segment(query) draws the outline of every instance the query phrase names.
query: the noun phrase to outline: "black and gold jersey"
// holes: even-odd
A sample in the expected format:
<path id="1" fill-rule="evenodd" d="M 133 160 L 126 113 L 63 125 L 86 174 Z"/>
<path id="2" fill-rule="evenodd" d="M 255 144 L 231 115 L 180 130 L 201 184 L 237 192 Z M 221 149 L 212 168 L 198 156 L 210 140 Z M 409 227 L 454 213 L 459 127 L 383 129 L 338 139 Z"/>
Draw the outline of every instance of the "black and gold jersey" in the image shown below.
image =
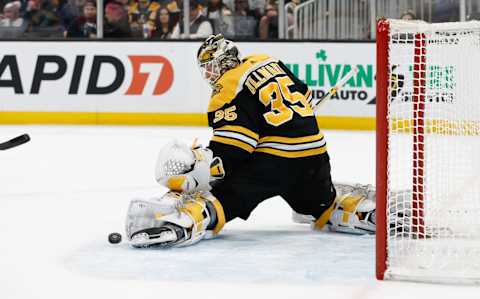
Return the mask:
<path id="1" fill-rule="evenodd" d="M 307 157 L 326 153 L 326 146 L 324 138 L 319 129 L 310 103 L 312 99 L 311 89 L 293 75 L 281 61 L 266 55 L 255 55 L 245 58 L 239 66 L 226 72 L 216 83 L 208 108 L 208 121 L 213 130 L 213 137 L 209 146 L 214 152 L 215 156 L 234 158 L 251 154 L 262 153 L 289 159 Z"/>

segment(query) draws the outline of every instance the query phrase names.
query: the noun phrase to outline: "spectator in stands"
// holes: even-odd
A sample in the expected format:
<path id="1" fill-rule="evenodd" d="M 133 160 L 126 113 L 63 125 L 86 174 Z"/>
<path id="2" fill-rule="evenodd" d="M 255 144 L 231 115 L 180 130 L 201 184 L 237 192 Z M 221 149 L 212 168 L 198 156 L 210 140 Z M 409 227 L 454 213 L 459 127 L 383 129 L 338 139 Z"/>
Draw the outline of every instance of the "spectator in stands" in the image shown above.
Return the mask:
<path id="1" fill-rule="evenodd" d="M 412 10 L 409 10 L 405 11 L 405 12 L 401 14 L 400 19 L 403 20 L 416 20 L 416 16 L 414 12 Z"/>
<path id="2" fill-rule="evenodd" d="M 167 7 L 162 7 L 157 11 L 157 15 L 155 25 L 155 29 L 152 33 L 152 38 L 159 39 L 167 39 L 171 38 L 172 33 L 176 23 L 170 16 L 170 13 Z"/>
<path id="3" fill-rule="evenodd" d="M 258 36 L 258 25 L 260 16 L 257 11 L 251 10 L 249 4 L 248 0 L 235 0 L 234 5 L 235 5 L 234 14 L 234 25 L 235 38 L 250 38 Z"/>
<path id="4" fill-rule="evenodd" d="M 131 30 L 128 21 L 128 13 L 124 8 L 122 4 L 115 2 L 111 2 L 106 5 L 105 10 L 104 33 L 104 38 L 125 38 L 132 37 Z"/>
<path id="5" fill-rule="evenodd" d="M 30 20 L 33 26 L 50 26 L 59 24 L 58 7 L 58 1 L 30 0 L 27 5 L 25 16 L 26 19 Z"/>
<path id="6" fill-rule="evenodd" d="M 206 16 L 213 24 L 213 29 L 215 34 L 221 33 L 225 36 L 229 36 L 233 35 L 233 26 L 232 11 L 224 4 L 222 0 L 208 0 L 206 11 Z"/>
<path id="7" fill-rule="evenodd" d="M 259 19 L 263 16 L 267 0 L 248 0 L 250 9 L 254 10 L 257 17 Z"/>
<path id="8" fill-rule="evenodd" d="M 183 8 L 183 0 L 179 3 L 181 4 L 179 5 L 176 0 L 158 0 L 157 2 L 159 3 L 161 7 L 166 7 L 170 13 L 170 14 L 174 13 L 173 14 L 180 12 L 180 7 L 178 6 L 182 5 Z"/>
<path id="9" fill-rule="evenodd" d="M 83 7 L 83 15 L 78 17 L 71 23 L 66 32 L 66 38 L 96 38 L 97 34 L 97 28 L 96 21 L 97 13 L 96 4 L 96 0 L 86 0 L 86 1 Z"/>
<path id="10" fill-rule="evenodd" d="M 212 26 L 207 17 L 202 14 L 202 6 L 198 0 L 190 0 L 190 12 L 189 16 L 190 24 L 190 38 L 194 39 L 199 38 L 205 38 L 214 33 Z M 184 32 L 183 26 L 183 22 L 181 19 L 175 28 L 172 33 L 172 38 L 187 38 Z"/>
<path id="11" fill-rule="evenodd" d="M 115 0 L 112 2 L 115 2 L 119 4 L 123 7 L 125 11 L 128 11 L 131 4 L 132 3 L 137 0 Z"/>
<path id="12" fill-rule="evenodd" d="M 104 2 L 104 8 L 105 8 L 107 4 L 111 2 L 115 2 L 115 3 L 120 5 L 121 6 L 123 10 L 127 12 L 127 19 L 129 22 L 128 17 L 128 13 L 132 4 L 133 3 L 137 1 L 138 0 L 103 0 Z"/>
<path id="13" fill-rule="evenodd" d="M 8 4 L 14 2 L 18 2 L 20 5 L 19 14 L 22 18 L 23 16 L 27 6 L 28 0 L 7 0 L 5 1 L 0 1 L 0 11 L 4 12 L 3 11 L 4 7 Z M 2 13 L 0 13 L 0 21 L 2 18 Z"/>
<path id="14" fill-rule="evenodd" d="M 30 0 L 27 5 L 26 11 L 24 16 L 25 20 L 29 22 L 28 32 L 35 32 L 35 35 L 40 36 L 48 37 L 55 36 L 61 36 L 62 31 L 60 27 L 60 22 L 59 9 L 60 4 L 59 0 Z"/>
<path id="15" fill-rule="evenodd" d="M 177 2 L 177 0 L 158 0 L 158 4 L 159 3 L 161 7 L 165 7 L 168 9 L 169 13 L 169 17 L 170 21 L 174 24 L 177 24 L 179 21 L 182 13 L 181 9 L 183 8 L 183 2 Z"/>
<path id="16" fill-rule="evenodd" d="M 249 16 L 254 18 L 258 20 L 262 16 L 260 12 L 256 10 L 251 9 L 248 0 L 235 0 L 234 3 L 234 15 L 241 16 Z"/>
<path id="17" fill-rule="evenodd" d="M 137 2 L 133 2 L 129 7 L 128 13 L 130 26 L 132 33 L 134 37 L 139 37 L 148 38 L 153 30 L 155 26 L 155 18 L 158 10 L 160 6 L 157 2 L 153 2 L 150 0 L 138 0 Z"/>
<path id="18" fill-rule="evenodd" d="M 29 0 L 16 0 L 19 1 L 21 3 L 20 14 L 22 16 L 24 16 L 25 13 L 28 5 Z"/>
<path id="19" fill-rule="evenodd" d="M 269 0 L 266 6 L 265 11 L 265 15 L 260 19 L 259 26 L 259 35 L 260 39 L 273 39 L 278 38 L 278 8 L 277 4 L 275 0 Z"/>
<path id="20" fill-rule="evenodd" d="M 24 19 L 20 17 L 20 12 L 21 4 L 19 1 L 15 1 L 9 3 L 4 6 L 3 11 L 3 17 L 0 22 L 0 27 L 15 27 L 19 28 L 24 26 L 25 24 Z"/>
<path id="21" fill-rule="evenodd" d="M 75 19 L 83 14 L 83 8 L 86 2 L 86 0 L 68 0 L 68 2 L 64 5 L 63 6 L 60 11 L 61 21 L 62 26 L 64 29 L 66 31 Z"/>

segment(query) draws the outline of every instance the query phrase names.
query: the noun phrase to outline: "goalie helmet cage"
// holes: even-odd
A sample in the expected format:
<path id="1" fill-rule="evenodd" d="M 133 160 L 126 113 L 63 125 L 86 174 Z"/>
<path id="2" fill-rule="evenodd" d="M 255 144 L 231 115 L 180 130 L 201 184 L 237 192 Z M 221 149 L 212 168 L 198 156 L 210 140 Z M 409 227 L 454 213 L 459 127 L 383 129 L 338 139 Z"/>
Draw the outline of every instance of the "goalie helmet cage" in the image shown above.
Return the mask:
<path id="1" fill-rule="evenodd" d="M 381 19 L 377 25 L 377 209 L 376 275 L 378 279 L 387 279 L 455 283 L 480 283 L 480 75 L 480 22 L 469 22 L 430 24 L 418 21 L 411 22 Z"/>

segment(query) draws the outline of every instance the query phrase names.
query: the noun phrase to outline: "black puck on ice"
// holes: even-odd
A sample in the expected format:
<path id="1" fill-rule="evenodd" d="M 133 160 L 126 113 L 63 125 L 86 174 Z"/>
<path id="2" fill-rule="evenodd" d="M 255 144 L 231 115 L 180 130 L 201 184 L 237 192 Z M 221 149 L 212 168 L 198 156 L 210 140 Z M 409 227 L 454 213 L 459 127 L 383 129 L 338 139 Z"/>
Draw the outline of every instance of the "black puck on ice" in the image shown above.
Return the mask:
<path id="1" fill-rule="evenodd" d="M 121 242 L 122 238 L 121 234 L 114 232 L 112 233 L 110 233 L 108 237 L 108 241 L 112 244 L 117 244 Z"/>

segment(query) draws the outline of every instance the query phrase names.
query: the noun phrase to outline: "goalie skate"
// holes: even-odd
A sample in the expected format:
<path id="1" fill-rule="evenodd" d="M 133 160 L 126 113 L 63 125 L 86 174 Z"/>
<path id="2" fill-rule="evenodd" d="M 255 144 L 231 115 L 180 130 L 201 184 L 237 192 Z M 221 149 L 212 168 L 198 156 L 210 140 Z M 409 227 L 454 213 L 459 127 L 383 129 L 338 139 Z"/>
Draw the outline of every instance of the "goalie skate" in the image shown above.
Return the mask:
<path id="1" fill-rule="evenodd" d="M 164 248 L 172 247 L 173 246 L 184 241 L 185 239 L 186 231 L 183 229 L 173 225 L 167 224 L 163 226 L 158 228 L 152 228 L 137 232 L 131 238 L 130 243 L 131 247 L 140 248 L 159 247 Z"/>

